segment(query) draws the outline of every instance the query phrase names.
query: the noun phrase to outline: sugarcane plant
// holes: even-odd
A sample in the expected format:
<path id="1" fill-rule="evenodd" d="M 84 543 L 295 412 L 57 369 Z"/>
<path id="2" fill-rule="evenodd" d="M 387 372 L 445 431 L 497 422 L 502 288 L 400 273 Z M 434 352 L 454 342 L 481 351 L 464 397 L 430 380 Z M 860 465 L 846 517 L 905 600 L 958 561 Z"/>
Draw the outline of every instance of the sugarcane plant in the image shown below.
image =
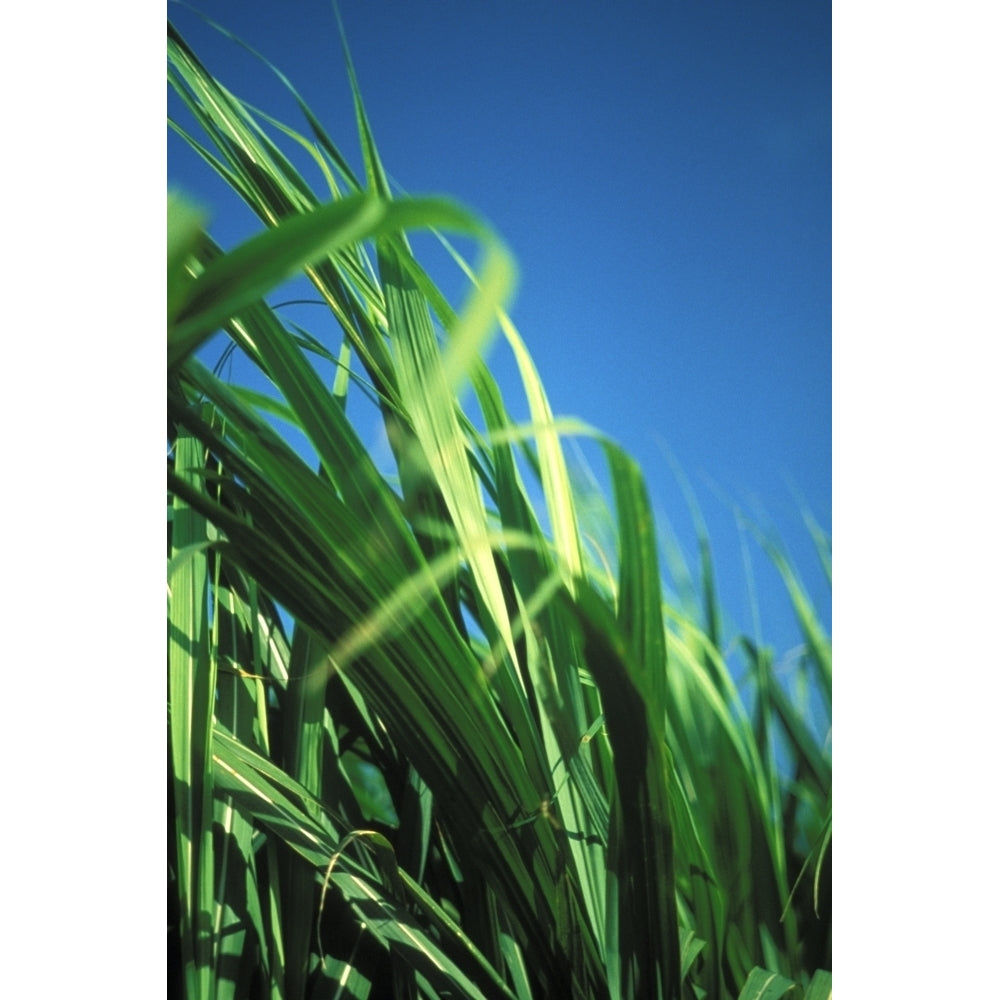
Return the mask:
<path id="1" fill-rule="evenodd" d="M 169 124 L 260 219 L 261 233 L 226 253 L 208 236 L 208 215 L 180 194 L 168 199 L 168 880 L 171 990 L 189 998 L 691 998 L 830 997 L 831 762 L 829 745 L 759 642 L 720 634 L 707 540 L 702 538 L 703 605 L 697 609 L 666 598 L 658 535 L 641 470 L 618 446 L 578 422 L 554 417 L 526 345 L 504 310 L 515 282 L 512 256 L 490 226 L 451 200 L 397 196 L 380 161 L 346 45 L 344 51 L 364 165 L 360 177 L 288 80 L 262 60 L 299 103 L 302 131 L 255 110 L 224 88 L 168 24 Z M 592 541 L 565 449 L 572 435 L 591 435 L 606 455 L 614 521 L 611 546 Z M 830 707 L 831 643 L 782 551 L 767 541 L 804 633 L 794 670 Z M 455 309 L 414 254 L 415 232 L 434 233 L 468 279 L 469 297 Z M 531 420 L 515 423 L 484 360 L 487 339 L 497 331 L 516 358 Z M 273 294 L 295 275 L 308 282 L 328 324 L 315 333 L 289 320 Z M 749 703 L 737 692 L 726 657 L 731 646 L 744 658 L 755 687 Z M 359 431 L 355 404 L 379 422 L 377 441 Z M 324 179 L 322 193 L 307 185 L 296 154 Z M 475 268 L 454 245 L 456 236 L 479 248 Z M 209 363 L 220 335 L 229 366 Z"/>

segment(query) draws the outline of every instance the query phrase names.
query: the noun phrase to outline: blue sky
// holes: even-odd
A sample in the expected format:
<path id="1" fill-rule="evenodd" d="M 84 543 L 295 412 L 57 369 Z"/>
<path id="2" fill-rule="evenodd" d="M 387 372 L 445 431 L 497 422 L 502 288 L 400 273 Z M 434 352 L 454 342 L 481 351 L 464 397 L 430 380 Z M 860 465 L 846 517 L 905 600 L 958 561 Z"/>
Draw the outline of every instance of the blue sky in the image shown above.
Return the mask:
<path id="1" fill-rule="evenodd" d="M 749 552 L 764 641 L 783 652 L 799 640 L 778 576 L 737 520 L 735 506 L 782 539 L 828 626 L 831 598 L 800 512 L 804 504 L 826 531 L 831 527 L 831 12 L 830 3 L 685 1 L 650 3 L 341 2 L 341 10 L 359 81 L 383 161 L 394 180 L 410 193 L 447 193 L 483 214 L 506 240 L 519 264 L 520 282 L 510 312 L 536 361 L 556 414 L 576 416 L 614 438 L 641 462 L 656 509 L 692 557 L 694 529 L 667 455 L 672 455 L 694 489 L 713 543 L 720 596 L 730 624 L 754 632 L 744 552 Z M 283 69 L 360 169 L 350 95 L 329 0 L 208 0 L 199 7 Z M 293 125 L 300 119 L 281 87 L 253 58 L 175 3 L 169 14 L 204 63 L 236 94 Z M 171 137 L 168 146 L 168 180 L 210 208 L 212 234 L 226 247 L 256 232 L 257 222 Z M 490 359 L 514 414 L 526 416 L 510 359 L 498 345 Z M 597 465 L 599 453 L 585 446 L 583 454 Z"/>

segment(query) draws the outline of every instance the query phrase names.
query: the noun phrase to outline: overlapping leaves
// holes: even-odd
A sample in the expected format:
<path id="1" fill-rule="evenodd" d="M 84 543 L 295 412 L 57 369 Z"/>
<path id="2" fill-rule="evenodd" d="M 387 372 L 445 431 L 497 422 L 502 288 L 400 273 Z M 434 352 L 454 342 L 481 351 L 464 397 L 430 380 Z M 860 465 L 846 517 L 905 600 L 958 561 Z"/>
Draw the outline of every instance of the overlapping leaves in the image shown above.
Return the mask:
<path id="1" fill-rule="evenodd" d="M 776 689 L 760 705 L 768 724 L 756 726 L 742 714 L 714 634 L 663 603 L 656 535 L 639 469 L 606 443 L 618 517 L 617 579 L 589 563 L 557 424 L 522 340 L 501 309 L 513 283 L 510 257 L 491 231 L 467 211 L 444 200 L 392 198 L 351 69 L 368 187 L 364 191 L 310 111 L 311 138 L 282 125 L 276 131 L 312 156 L 327 180 L 332 202 L 315 195 L 265 126 L 275 124 L 228 93 L 170 28 L 169 81 L 193 125 L 173 125 L 263 221 L 264 233 L 226 254 L 203 233 L 204 216 L 172 200 L 168 252 L 168 411 L 170 422 L 169 728 L 171 751 L 171 867 L 182 985 L 187 996 L 483 996 L 673 997 L 785 995 L 828 958 L 828 922 L 810 935 L 798 927 L 809 908 L 793 895 L 804 835 L 827 850 L 829 763 L 791 701 Z M 406 232 L 429 228 L 473 235 L 484 251 L 463 310 L 453 311 L 413 255 Z M 307 275 L 336 325 L 338 344 L 289 328 L 263 297 L 297 269 Z M 533 418 L 530 427 L 515 426 L 479 353 L 496 322 L 517 358 Z M 396 475 L 381 469 L 350 418 L 345 398 L 361 383 L 375 400 Z M 253 366 L 255 384 L 225 382 L 205 367 L 196 349 L 219 328 Z M 829 681 L 829 647 L 789 569 L 788 583 L 822 681 Z M 779 780 L 769 760 L 767 726 L 782 726 L 795 748 L 795 792 Z M 469 378 L 480 412 L 464 411 L 456 394 L 463 375 Z M 339 364 L 332 389 L 320 374 L 319 353 Z M 767 651 L 746 647 L 767 688 Z M 308 444 L 308 458 L 281 429 L 290 425 Z"/>

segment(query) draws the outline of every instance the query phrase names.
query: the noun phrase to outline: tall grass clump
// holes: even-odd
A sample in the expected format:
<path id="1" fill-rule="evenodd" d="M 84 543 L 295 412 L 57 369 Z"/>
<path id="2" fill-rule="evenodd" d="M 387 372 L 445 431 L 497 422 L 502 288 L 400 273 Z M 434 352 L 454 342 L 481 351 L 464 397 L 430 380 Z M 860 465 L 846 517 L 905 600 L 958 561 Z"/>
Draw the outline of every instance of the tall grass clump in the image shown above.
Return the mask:
<path id="1" fill-rule="evenodd" d="M 563 447 L 578 425 L 554 418 L 525 344 L 503 311 L 515 277 L 511 257 L 493 231 L 472 213 L 447 200 L 393 196 L 347 59 L 364 167 L 359 176 L 301 98 L 302 132 L 254 110 L 222 86 L 169 24 L 168 67 L 176 130 L 261 221 L 261 234 L 225 253 L 207 234 L 202 213 L 176 194 L 168 200 L 168 666 L 170 967 L 174 994 L 192 998 L 669 998 L 830 997 L 831 756 L 776 673 L 771 650 L 737 636 L 755 688 L 748 708 L 733 686 L 716 617 L 706 544 L 704 612 L 683 611 L 665 598 L 657 535 L 641 471 L 615 444 L 600 438 L 613 488 L 614 552 L 599 552 L 585 539 Z M 410 236 L 419 230 L 476 241 L 480 263 L 468 268 L 468 299 L 456 310 L 415 257 Z M 797 670 L 830 701 L 831 644 L 789 566 L 773 551 L 804 633 Z M 531 418 L 515 424 L 481 354 L 497 328 L 515 354 Z M 293 274 L 306 277 L 337 335 L 303 329 L 268 299 Z M 206 366 L 205 340 L 221 330 L 232 375 Z M 358 426 L 357 411 L 377 417 L 391 462 Z M 326 186 L 315 192 L 293 160 L 298 155 Z"/>

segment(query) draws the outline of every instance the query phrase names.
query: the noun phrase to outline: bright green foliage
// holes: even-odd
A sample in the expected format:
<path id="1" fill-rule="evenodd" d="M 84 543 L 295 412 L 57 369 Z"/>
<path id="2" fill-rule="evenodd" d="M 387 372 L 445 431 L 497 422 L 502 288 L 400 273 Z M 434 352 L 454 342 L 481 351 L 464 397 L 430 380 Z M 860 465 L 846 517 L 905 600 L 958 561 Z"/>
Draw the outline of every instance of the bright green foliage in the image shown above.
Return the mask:
<path id="1" fill-rule="evenodd" d="M 705 622 L 665 601 L 656 532 L 640 469 L 614 445 L 604 441 L 617 515 L 616 550 L 600 554 L 586 541 L 563 451 L 564 434 L 581 428 L 554 420 L 526 347 L 502 310 L 513 284 L 513 262 L 491 229 L 450 201 L 392 197 L 351 70 L 366 179 L 364 186 L 303 103 L 309 138 L 252 110 L 220 86 L 170 27 L 169 80 L 195 126 L 183 135 L 263 222 L 263 233 L 225 255 L 202 230 L 204 216 L 177 197 L 169 201 L 168 265 L 170 898 L 176 984 L 190 998 L 672 998 L 829 997 L 830 953 L 831 757 L 774 673 L 772 651 L 739 640 L 757 690 L 751 712 L 744 710 L 723 657 L 705 542 Z M 478 240 L 482 253 L 467 303 L 456 314 L 415 258 L 406 234 L 418 229 L 455 232 Z M 296 271 L 306 274 L 340 331 L 337 344 L 288 326 L 263 297 Z M 800 668 L 830 700 L 830 643 L 781 552 L 773 551 L 804 631 Z M 497 323 L 517 359 L 533 422 L 516 426 L 480 354 Z M 220 379 L 197 359 L 197 347 L 218 328 L 259 373 L 258 388 Z M 375 400 L 396 470 L 385 475 L 349 417 L 347 398 L 358 391 Z M 280 139 L 307 150 L 330 190 L 316 195 L 278 145 Z M 788 748 L 789 774 L 774 764 L 778 739 Z M 476 405 L 463 410 L 457 392 L 468 383 Z"/>

